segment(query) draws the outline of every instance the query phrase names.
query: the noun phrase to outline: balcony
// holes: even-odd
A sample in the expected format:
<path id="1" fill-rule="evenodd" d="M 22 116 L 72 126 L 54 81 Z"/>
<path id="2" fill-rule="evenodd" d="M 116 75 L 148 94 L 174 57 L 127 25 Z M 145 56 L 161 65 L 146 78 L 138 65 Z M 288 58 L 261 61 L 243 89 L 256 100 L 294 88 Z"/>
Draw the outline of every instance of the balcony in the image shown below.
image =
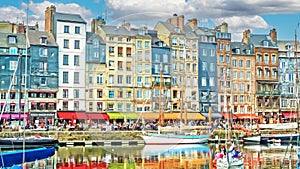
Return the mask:
<path id="1" fill-rule="evenodd" d="M 258 95 L 266 96 L 273 95 L 273 96 L 280 95 L 279 91 L 258 91 L 257 94 Z"/>
<path id="2" fill-rule="evenodd" d="M 162 83 L 162 87 L 163 86 L 171 87 L 171 82 L 166 82 Z M 159 82 L 154 81 L 152 82 L 153 86 L 160 86 L 160 82 Z"/>

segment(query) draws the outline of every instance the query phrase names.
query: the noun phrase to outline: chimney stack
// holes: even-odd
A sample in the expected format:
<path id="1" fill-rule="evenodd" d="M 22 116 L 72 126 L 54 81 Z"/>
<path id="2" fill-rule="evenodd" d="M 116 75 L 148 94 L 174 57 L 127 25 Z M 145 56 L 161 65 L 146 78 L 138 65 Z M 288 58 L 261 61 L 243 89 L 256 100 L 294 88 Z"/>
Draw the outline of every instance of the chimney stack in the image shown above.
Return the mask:
<path id="1" fill-rule="evenodd" d="M 52 33 L 53 29 L 53 15 L 56 11 L 56 7 L 53 5 L 49 6 L 51 7 L 47 7 L 47 9 L 45 11 L 45 31 L 50 32 Z"/>
<path id="2" fill-rule="evenodd" d="M 249 30 L 251 29 L 248 29 L 243 32 L 243 37 L 242 42 L 246 44 L 248 44 L 251 31 Z"/>
<path id="3" fill-rule="evenodd" d="M 270 35 L 272 41 L 275 42 L 277 41 L 277 33 L 275 28 L 271 29 L 273 30 L 270 30 L 269 36 Z"/>
<path id="4" fill-rule="evenodd" d="M 196 18 L 194 18 L 190 20 L 185 24 L 190 26 L 194 29 L 195 29 L 199 26 L 197 24 L 198 22 Z"/>
<path id="5" fill-rule="evenodd" d="M 106 24 L 105 20 L 101 17 L 100 16 L 96 19 L 93 19 L 91 25 L 91 31 L 95 33 L 96 32 L 98 31 L 98 25 L 100 27 Z"/>
<path id="6" fill-rule="evenodd" d="M 184 15 L 177 16 L 177 14 L 174 14 L 172 18 L 167 19 L 167 23 L 168 22 L 175 26 L 181 28 L 179 29 L 184 30 Z"/>

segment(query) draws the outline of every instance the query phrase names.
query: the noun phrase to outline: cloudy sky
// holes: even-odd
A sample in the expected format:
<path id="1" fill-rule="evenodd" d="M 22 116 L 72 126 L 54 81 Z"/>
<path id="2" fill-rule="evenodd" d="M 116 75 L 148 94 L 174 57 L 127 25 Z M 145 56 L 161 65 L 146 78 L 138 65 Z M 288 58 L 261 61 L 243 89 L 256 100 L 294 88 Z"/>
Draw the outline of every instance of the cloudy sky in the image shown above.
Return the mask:
<path id="1" fill-rule="evenodd" d="M 72 13 L 80 14 L 87 22 L 89 31 L 90 31 L 90 23 L 91 19 L 100 16 L 106 19 L 108 25 L 118 25 L 129 21 L 133 26 L 146 25 L 152 29 L 157 21 L 164 21 L 175 13 L 179 15 L 184 15 L 186 20 L 193 18 L 197 18 L 200 26 L 203 26 L 212 28 L 224 22 L 229 23 L 229 30 L 232 34 L 235 41 L 240 41 L 242 33 L 245 29 L 249 29 L 256 34 L 268 34 L 270 29 L 275 28 L 278 33 L 278 39 L 283 40 L 294 40 L 295 29 L 300 38 L 300 27 L 296 27 L 300 21 L 300 1 L 298 0 L 267 0 L 178 0 L 89 0 L 2 0 L 0 6 L 0 21 L 21 22 L 27 23 L 27 13 L 28 15 L 28 23 L 32 25 L 38 22 L 40 26 L 40 30 L 44 30 L 44 12 L 46 8 L 51 5 L 56 5 L 57 12 Z"/>

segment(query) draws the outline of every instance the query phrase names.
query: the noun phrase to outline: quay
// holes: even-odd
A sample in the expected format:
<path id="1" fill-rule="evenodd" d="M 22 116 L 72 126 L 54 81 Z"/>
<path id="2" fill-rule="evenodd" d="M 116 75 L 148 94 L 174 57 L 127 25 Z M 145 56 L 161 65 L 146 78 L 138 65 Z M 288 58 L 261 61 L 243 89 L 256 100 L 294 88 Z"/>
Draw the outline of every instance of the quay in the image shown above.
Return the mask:
<path id="1" fill-rule="evenodd" d="M 91 141 L 59 141 L 59 146 L 61 147 L 78 146 L 86 146 L 84 147 L 93 146 L 134 146 L 143 145 L 145 144 L 143 140 L 95 140 Z"/>

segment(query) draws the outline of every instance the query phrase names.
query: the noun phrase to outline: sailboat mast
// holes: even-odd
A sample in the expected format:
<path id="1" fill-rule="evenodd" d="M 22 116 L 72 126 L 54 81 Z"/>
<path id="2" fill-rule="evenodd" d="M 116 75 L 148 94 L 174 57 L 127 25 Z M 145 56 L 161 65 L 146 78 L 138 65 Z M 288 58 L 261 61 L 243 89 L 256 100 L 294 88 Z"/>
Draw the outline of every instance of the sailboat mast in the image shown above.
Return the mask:
<path id="1" fill-rule="evenodd" d="M 22 89 L 21 91 L 22 76 L 22 50 L 18 51 L 20 52 L 19 55 L 20 59 L 19 60 L 19 98 L 18 100 L 19 104 L 18 102 L 19 106 L 19 112 L 18 110 L 19 122 L 18 120 L 19 124 L 19 129 L 22 129 L 20 128 L 21 126 L 21 119 L 20 121 L 21 117 L 21 93 Z"/>
<path id="2" fill-rule="evenodd" d="M 162 126 L 164 125 L 164 113 L 162 107 L 162 65 L 161 63 L 160 70 L 160 78 L 159 93 L 159 125 Z"/>

